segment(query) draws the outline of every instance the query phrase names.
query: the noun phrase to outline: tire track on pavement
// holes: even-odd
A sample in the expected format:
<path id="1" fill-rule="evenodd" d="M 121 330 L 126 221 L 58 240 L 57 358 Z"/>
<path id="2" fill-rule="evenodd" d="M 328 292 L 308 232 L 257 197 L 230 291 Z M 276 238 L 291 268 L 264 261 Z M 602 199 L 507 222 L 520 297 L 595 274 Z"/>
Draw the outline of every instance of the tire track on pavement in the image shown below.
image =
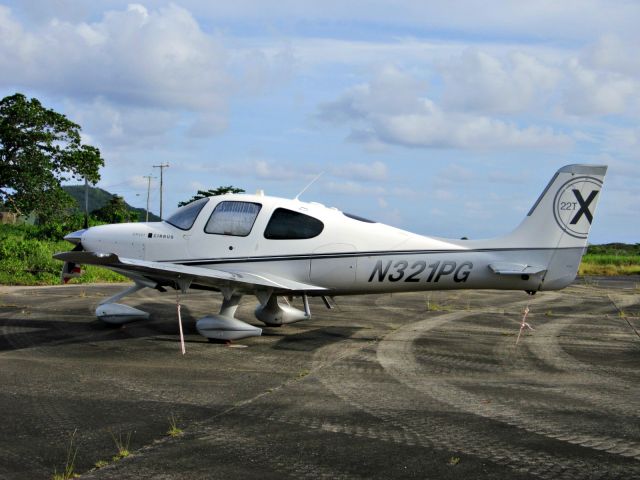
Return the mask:
<path id="1" fill-rule="evenodd" d="M 380 407 L 380 399 L 382 392 L 372 393 L 371 402 L 367 402 L 362 393 L 367 391 L 366 386 L 361 384 L 353 376 L 348 379 L 341 378 L 348 375 L 349 369 L 338 369 L 330 380 L 325 377 L 325 371 L 320 376 L 321 380 L 332 391 L 349 403 L 382 419 L 414 437 L 420 444 L 424 444 L 424 436 L 427 435 L 428 442 L 434 445 L 460 449 L 460 445 L 464 445 L 466 451 L 484 458 L 488 458 L 499 463 L 505 463 L 519 471 L 526 471 L 548 478 L 557 478 L 559 474 L 558 467 L 551 470 L 538 465 L 557 465 L 562 464 L 567 467 L 562 475 L 568 478 L 572 478 L 571 471 L 594 472 L 598 470 L 592 465 L 588 465 L 580 460 L 572 460 L 529 450 L 521 447 L 516 447 L 515 451 L 511 447 L 493 439 L 486 438 L 477 438 L 469 445 L 469 437 L 474 437 L 474 435 L 448 423 L 443 423 L 436 421 L 438 428 L 434 428 L 434 420 L 431 420 L 429 425 L 425 431 L 416 430 L 415 426 L 421 422 L 415 418 L 411 417 L 406 424 L 401 421 L 402 414 L 395 415 L 389 412 L 403 411 L 397 404 L 388 410 Z M 536 427 L 532 433 L 545 435 L 557 433 L 558 440 L 584 447 L 585 442 L 591 448 L 614 451 L 618 454 L 630 454 L 635 455 L 635 451 L 629 451 L 628 443 L 607 437 L 595 439 L 591 438 L 581 438 L 577 436 L 567 436 L 564 431 L 557 432 L 556 424 L 550 424 L 554 431 L 550 432 Z M 399 339 L 409 346 L 419 335 L 420 331 L 414 323 L 401 328 L 385 337 L 381 344 L 397 345 Z M 466 402 L 455 402 L 457 407 L 462 407 L 461 411 L 498 421 L 509 420 L 506 423 L 522 428 L 518 421 L 522 422 L 522 418 L 516 415 L 515 419 L 504 416 L 497 415 L 494 409 L 469 411 L 465 406 Z M 477 310 L 457 312 L 425 320 L 424 325 L 428 324 L 430 329 L 435 329 L 455 319 L 460 319 L 482 312 Z M 384 359 L 384 350 L 381 363 L 394 373 L 402 378 L 402 372 L 406 371 L 403 358 L 399 360 L 391 358 Z M 436 398 L 436 407 L 440 400 L 444 400 L 444 404 L 451 404 L 449 386 L 445 386 L 443 392 L 444 398 Z M 418 365 L 414 370 L 411 380 L 416 380 L 417 373 L 420 369 Z M 478 401 L 476 397 L 469 393 L 465 400 Z M 348 386 L 355 382 L 357 386 L 354 393 Z M 504 459 L 515 457 L 519 460 L 514 463 Z M 318 353 L 318 357 L 329 355 L 329 352 Z M 403 333 L 407 333 L 407 338 L 397 338 Z M 514 306 L 526 302 L 515 302 L 509 305 Z M 446 435 L 437 434 L 438 429 L 441 433 L 446 430 Z M 534 463 L 526 461 L 532 458 L 536 458 Z M 454 431 L 455 442 L 450 442 Z M 477 445 L 485 445 L 484 449 Z M 483 435 L 476 432 L 475 436 Z M 402 316 L 416 316 L 406 314 Z M 549 300 L 548 295 L 545 301 Z"/>
<path id="2" fill-rule="evenodd" d="M 400 329 L 386 337 L 380 343 L 378 349 L 378 361 L 391 375 L 410 387 L 418 390 L 443 403 L 453 406 L 461 411 L 502 422 L 535 433 L 577 445 L 633 458 L 640 459 L 640 443 L 613 437 L 593 434 L 585 434 L 569 425 L 561 425 L 540 415 L 530 415 L 526 410 L 514 409 L 505 402 L 494 399 L 490 402 L 483 401 L 483 397 L 456 386 L 436 375 L 424 376 L 424 370 L 417 361 L 413 348 L 413 340 L 418 337 L 453 320 L 458 320 L 470 314 L 455 313 L 439 317 L 435 322 L 428 319 Z M 640 464 L 638 472 L 640 476 Z"/>

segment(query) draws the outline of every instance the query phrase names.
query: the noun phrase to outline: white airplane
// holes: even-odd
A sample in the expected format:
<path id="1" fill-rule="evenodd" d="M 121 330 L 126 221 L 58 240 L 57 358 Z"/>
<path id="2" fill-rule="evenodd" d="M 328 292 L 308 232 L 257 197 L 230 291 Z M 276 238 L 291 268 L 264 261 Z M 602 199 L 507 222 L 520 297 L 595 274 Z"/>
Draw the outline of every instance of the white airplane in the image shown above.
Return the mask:
<path id="1" fill-rule="evenodd" d="M 421 236 L 318 204 L 261 195 L 230 194 L 197 200 L 179 209 L 165 221 L 152 223 L 131 223 L 99 226 L 71 233 L 64 238 L 75 245 L 74 250 L 53 255 L 64 262 L 62 277 L 67 279 L 78 274 L 80 264 L 98 265 L 120 273 L 134 281 L 133 286 L 101 303 L 96 310 L 97 317 L 107 323 L 120 324 L 148 317 L 149 313 L 114 302 L 145 287 L 165 291 L 166 286 L 186 292 L 189 288 L 219 291 L 224 296 L 220 312 L 197 320 L 197 331 L 208 339 L 229 341 L 262 334 L 262 329 L 234 318 L 242 295 L 255 295 L 259 301 L 254 316 L 269 327 L 310 319 L 308 296 L 319 296 L 330 309 L 329 297 L 340 295 L 458 289 L 487 289 L 522 290 L 533 295 L 536 291 L 562 289 L 574 281 L 583 254 L 607 167 L 591 165 L 569 165 L 558 170 L 520 225 L 506 236 L 487 240 L 460 240 Z M 302 296 L 304 311 L 290 306 L 286 297 Z"/>

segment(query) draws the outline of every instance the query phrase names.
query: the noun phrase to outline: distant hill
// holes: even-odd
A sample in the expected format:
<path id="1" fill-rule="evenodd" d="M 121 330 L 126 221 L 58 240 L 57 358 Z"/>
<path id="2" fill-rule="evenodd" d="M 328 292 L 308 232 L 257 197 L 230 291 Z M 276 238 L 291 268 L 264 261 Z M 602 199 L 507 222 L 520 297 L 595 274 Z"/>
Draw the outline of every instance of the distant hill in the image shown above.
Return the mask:
<path id="1" fill-rule="evenodd" d="M 89 208 L 89 213 L 106 205 L 114 194 L 111 193 L 103 189 L 89 186 L 88 198 Z M 70 185 L 61 187 L 77 202 L 79 211 L 84 211 L 85 185 Z M 125 202 L 129 210 L 138 213 L 138 221 L 146 221 L 146 210 L 142 208 L 136 208 L 131 206 Z M 149 212 L 149 221 L 160 221 L 159 217 L 151 212 Z"/>

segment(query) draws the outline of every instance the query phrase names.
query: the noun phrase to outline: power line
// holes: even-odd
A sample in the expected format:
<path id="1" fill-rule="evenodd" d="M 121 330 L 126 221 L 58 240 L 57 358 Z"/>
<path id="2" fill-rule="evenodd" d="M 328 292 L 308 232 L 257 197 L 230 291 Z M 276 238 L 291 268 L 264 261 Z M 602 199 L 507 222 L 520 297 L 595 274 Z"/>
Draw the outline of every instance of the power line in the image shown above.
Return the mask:
<path id="1" fill-rule="evenodd" d="M 84 224 L 84 228 L 88 230 L 88 221 L 89 213 L 88 209 L 89 201 L 89 187 L 87 178 L 85 176 L 84 181 L 84 204 L 85 209 Z"/>

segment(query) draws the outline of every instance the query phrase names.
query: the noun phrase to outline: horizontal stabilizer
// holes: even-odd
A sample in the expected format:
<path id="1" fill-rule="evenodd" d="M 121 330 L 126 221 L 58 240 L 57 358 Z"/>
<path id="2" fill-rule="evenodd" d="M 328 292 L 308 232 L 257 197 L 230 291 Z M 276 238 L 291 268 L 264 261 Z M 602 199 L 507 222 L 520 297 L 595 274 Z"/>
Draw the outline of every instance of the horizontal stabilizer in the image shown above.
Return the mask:
<path id="1" fill-rule="evenodd" d="M 548 270 L 544 267 L 540 266 L 536 266 L 524 264 L 500 262 L 501 263 L 494 263 L 489 265 L 489 267 L 495 274 L 502 275 L 533 275 L 545 273 Z"/>
<path id="2" fill-rule="evenodd" d="M 82 264 L 98 265 L 115 270 L 133 279 L 144 277 L 152 279 L 161 279 L 179 282 L 189 281 L 194 284 L 202 285 L 217 288 L 232 286 L 249 292 L 257 288 L 270 288 L 278 291 L 295 292 L 316 291 L 325 290 L 325 288 L 269 274 L 259 274 L 248 272 L 215 269 L 203 267 L 188 266 L 174 263 L 148 261 L 124 258 L 112 253 L 101 253 L 81 251 L 71 251 L 54 254 L 54 258 L 67 262 Z"/>

